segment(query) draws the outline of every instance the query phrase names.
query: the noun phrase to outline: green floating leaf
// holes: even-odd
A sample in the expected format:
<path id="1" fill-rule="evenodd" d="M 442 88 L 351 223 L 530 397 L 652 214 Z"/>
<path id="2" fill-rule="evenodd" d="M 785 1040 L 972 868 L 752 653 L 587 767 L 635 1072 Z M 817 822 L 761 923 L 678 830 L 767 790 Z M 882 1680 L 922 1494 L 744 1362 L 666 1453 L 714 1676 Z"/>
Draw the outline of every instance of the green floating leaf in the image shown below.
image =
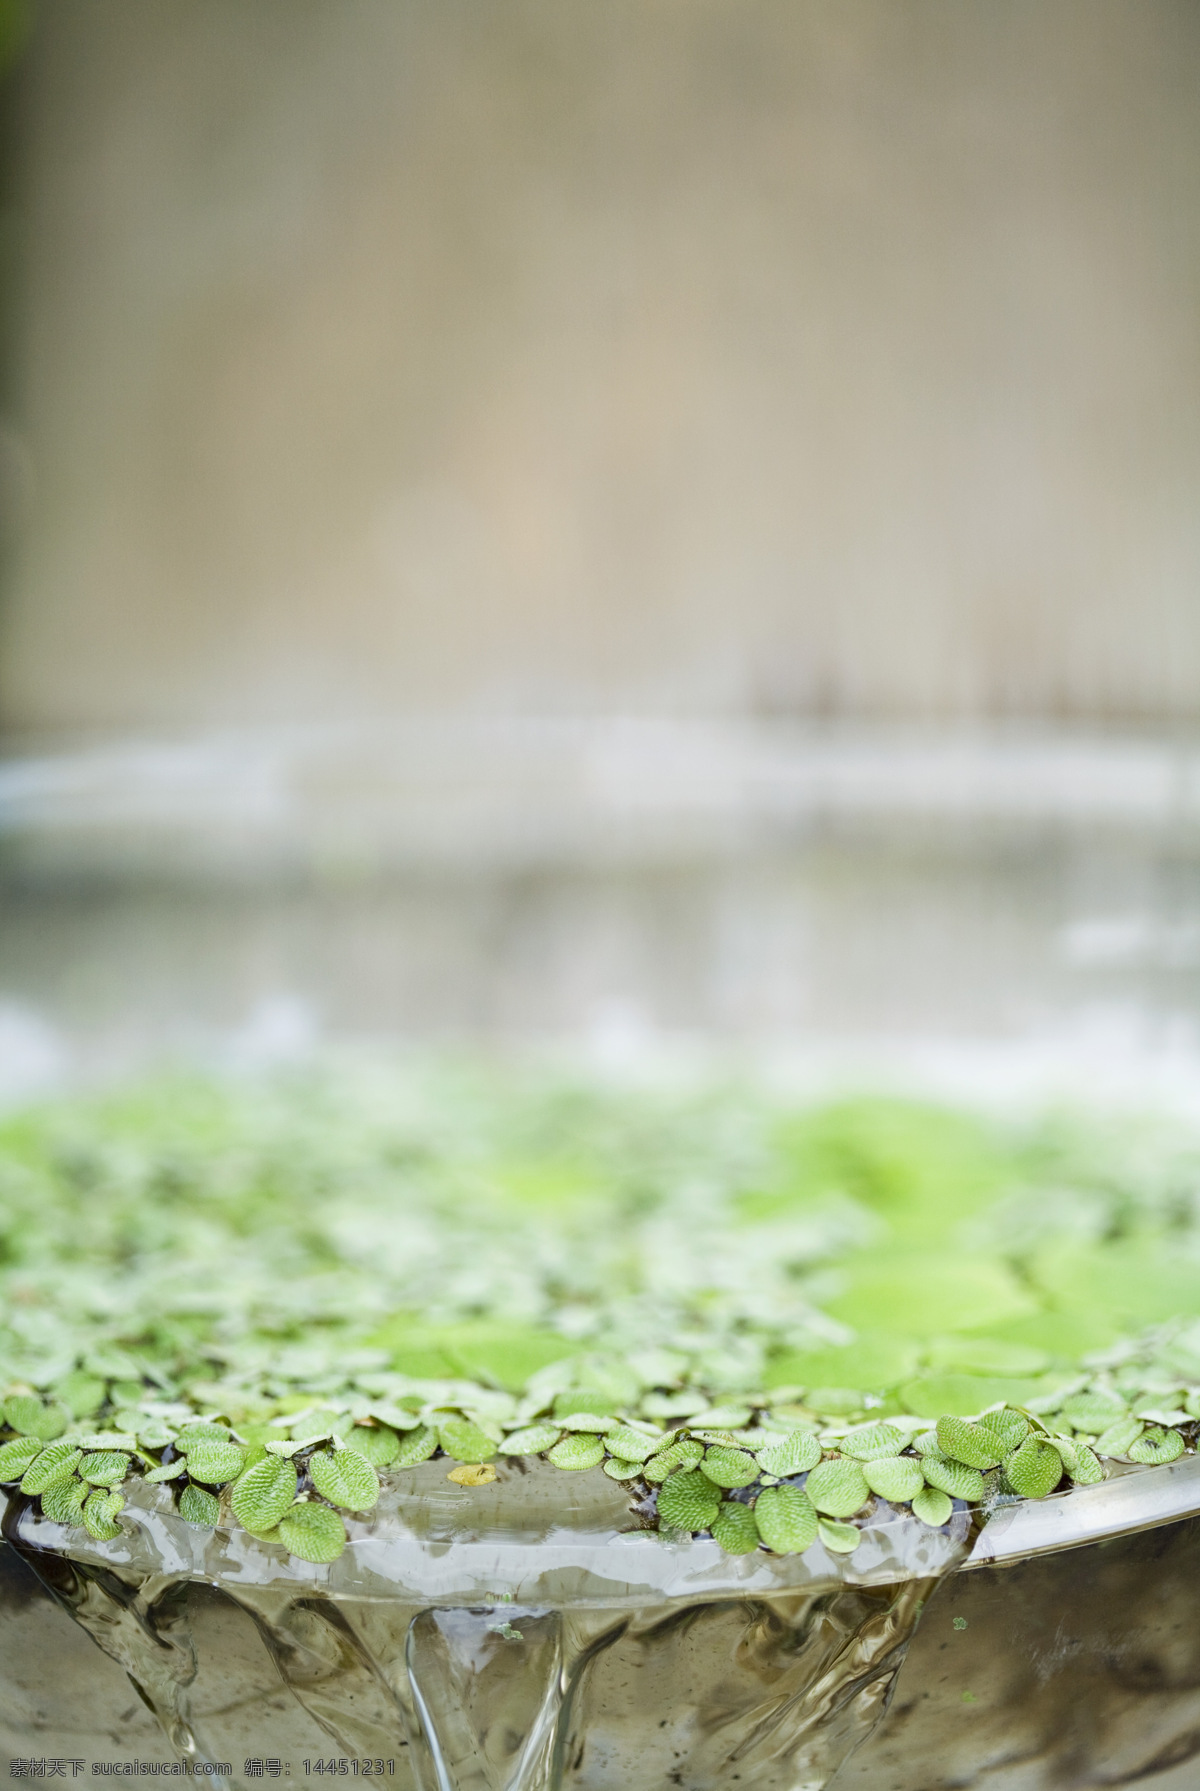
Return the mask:
<path id="1" fill-rule="evenodd" d="M 308 1472 L 318 1491 L 330 1503 L 345 1509 L 362 1512 L 372 1509 L 378 1500 L 380 1488 L 378 1477 L 370 1463 L 353 1448 L 347 1446 L 337 1451 L 319 1450 L 308 1461 Z"/>
<path id="2" fill-rule="evenodd" d="M 72 1479 L 76 1468 L 82 1459 L 82 1451 L 69 1443 L 55 1443 L 42 1450 L 25 1472 L 20 1483 L 21 1492 L 29 1494 L 40 1494 L 55 1483 Z"/>
<path id="3" fill-rule="evenodd" d="M 191 1478 L 212 1485 L 226 1484 L 237 1478 L 246 1467 L 245 1450 L 237 1445 L 202 1439 L 189 1448 L 186 1455 L 188 1471 Z"/>
<path id="4" fill-rule="evenodd" d="M 593 1468 L 601 1464 L 605 1455 L 604 1445 L 599 1437 L 585 1433 L 574 1433 L 565 1437 L 548 1451 L 548 1460 L 557 1468 L 572 1471 L 581 1471 Z"/>
<path id="5" fill-rule="evenodd" d="M 1072 1439 L 1056 1435 L 1048 1435 L 1042 1440 L 1058 1454 L 1065 1470 L 1074 1478 L 1075 1472 L 1079 1465 L 1081 1445 L 1077 1445 Z"/>
<path id="6" fill-rule="evenodd" d="M 278 1524 L 277 1535 L 289 1552 L 298 1558 L 316 1564 L 330 1564 L 342 1554 L 347 1540 L 343 1520 L 327 1506 L 311 1502 L 297 1502 L 290 1507 Z"/>
<path id="7" fill-rule="evenodd" d="M 1184 1438 L 1176 1431 L 1156 1426 L 1147 1430 L 1129 1446 L 1128 1452 L 1130 1460 L 1146 1465 L 1166 1465 L 1178 1459 L 1186 1452 Z"/>
<path id="8" fill-rule="evenodd" d="M 456 1461 L 472 1464 L 479 1464 L 492 1460 L 497 1452 L 497 1443 L 477 1425 L 467 1418 L 453 1415 L 438 1419 L 438 1437 L 444 1453 Z"/>
<path id="9" fill-rule="evenodd" d="M 147 1484 L 156 1484 L 168 1482 L 181 1477 L 187 1470 L 187 1462 L 183 1457 L 178 1457 L 170 1463 L 158 1465 L 145 1473 L 143 1478 Z"/>
<path id="10" fill-rule="evenodd" d="M 1031 1434 L 1006 1461 L 1004 1471 L 1010 1485 L 1022 1496 L 1034 1499 L 1044 1498 L 1056 1490 L 1062 1478 L 1063 1462 L 1057 1450 Z"/>
<path id="11" fill-rule="evenodd" d="M 996 1467 L 1004 1457 L 1005 1451 L 999 1438 L 991 1429 L 957 1416 L 941 1416 L 938 1421 L 936 1431 L 939 1447 L 947 1458 L 979 1471 Z"/>
<path id="12" fill-rule="evenodd" d="M 957 1461 L 945 1460 L 932 1456 L 925 1456 L 922 1462 L 923 1476 L 928 1485 L 954 1498 L 970 1503 L 978 1503 L 984 1498 L 984 1484 L 981 1472 Z"/>
<path id="13" fill-rule="evenodd" d="M 635 1478 L 641 1473 L 641 1464 L 610 1457 L 603 1461 L 603 1470 L 608 1477 L 616 1481 L 623 1481 Z"/>
<path id="14" fill-rule="evenodd" d="M 1082 1445 L 1077 1445 L 1076 1453 L 1077 1457 L 1076 1465 L 1069 1470 L 1073 1481 L 1077 1485 L 1084 1486 L 1098 1484 L 1104 1480 L 1105 1474 L 1102 1464 L 1091 1449 Z"/>
<path id="15" fill-rule="evenodd" d="M 699 1471 L 690 1469 L 672 1474 L 663 1485 L 658 1497 L 658 1515 L 660 1526 L 696 1532 L 711 1529 L 721 1504 L 720 1494 L 716 1486 Z"/>
<path id="16" fill-rule="evenodd" d="M 867 1404 L 867 1395 L 860 1389 L 838 1386 L 813 1386 L 806 1395 L 806 1404 L 812 1410 L 828 1418 L 851 1417 L 861 1412 Z"/>
<path id="17" fill-rule="evenodd" d="M 215 1527 L 220 1518 L 220 1503 L 218 1498 L 212 1493 L 194 1483 L 189 1483 L 181 1492 L 178 1509 L 180 1517 L 188 1523 L 209 1528 Z"/>
<path id="18" fill-rule="evenodd" d="M 867 1484 L 872 1492 L 894 1504 L 912 1502 L 925 1483 L 921 1464 L 911 1457 L 901 1456 L 875 1460 L 863 1464 L 863 1473 Z"/>
<path id="19" fill-rule="evenodd" d="M 418 1465 L 434 1456 L 438 1447 L 438 1432 L 429 1426 L 422 1425 L 400 1437 L 397 1456 L 391 1465 L 395 1468 L 402 1469 Z"/>
<path id="20" fill-rule="evenodd" d="M 120 1529 L 114 1520 L 124 1506 L 124 1500 L 120 1492 L 96 1490 L 88 1497 L 82 1511 L 82 1523 L 89 1536 L 98 1541 L 112 1541 L 120 1535 Z"/>
<path id="21" fill-rule="evenodd" d="M 780 1479 L 786 1479 L 814 1468 L 821 1459 L 821 1448 L 814 1431 L 796 1428 L 780 1440 L 774 1441 L 757 1451 L 757 1460 L 761 1470 Z"/>
<path id="22" fill-rule="evenodd" d="M 714 1485 L 727 1490 L 741 1488 L 749 1485 L 758 1478 L 760 1470 L 753 1456 L 745 1451 L 727 1447 L 716 1446 L 708 1448 L 700 1465 L 700 1470 Z"/>
<path id="23" fill-rule="evenodd" d="M 815 1509 L 821 1514 L 837 1519 L 843 1519 L 853 1515 L 869 1502 L 870 1490 L 860 1463 L 844 1457 L 836 1456 L 818 1464 L 808 1475 L 805 1490 Z"/>
<path id="24" fill-rule="evenodd" d="M 592 1416 L 611 1419 L 615 1424 L 618 1402 L 611 1393 L 602 1389 L 586 1388 L 574 1388 L 560 1394 L 554 1399 L 553 1418 L 560 1422 L 566 1419 Z"/>
<path id="25" fill-rule="evenodd" d="M 361 1454 L 376 1470 L 387 1467 L 396 1462 L 400 1452 L 399 1438 L 395 1429 L 383 1422 L 372 1425 L 357 1425 L 350 1432 L 348 1438 L 351 1447 Z"/>
<path id="26" fill-rule="evenodd" d="M 1115 1423 L 1127 1417 L 1129 1408 L 1116 1395 L 1100 1392 L 1081 1392 L 1069 1396 L 1060 1407 L 1061 1414 L 1077 1429 L 1098 1436 Z"/>
<path id="27" fill-rule="evenodd" d="M 103 1404 L 106 1393 L 106 1381 L 78 1369 L 66 1375 L 55 1384 L 53 1391 L 55 1396 L 77 1419 L 89 1416 Z"/>
<path id="28" fill-rule="evenodd" d="M 499 1446 L 499 1452 L 504 1455 L 517 1456 L 537 1455 L 551 1449 L 561 1436 L 561 1427 L 556 1423 L 542 1423 L 525 1427 L 508 1435 Z"/>
<path id="29" fill-rule="evenodd" d="M 844 1456 L 863 1462 L 878 1460 L 898 1456 L 904 1448 L 905 1435 L 894 1426 L 883 1422 L 853 1430 L 841 1439 L 840 1450 Z"/>
<path id="30" fill-rule="evenodd" d="M 754 1516 L 759 1536 L 768 1549 L 777 1554 L 804 1553 L 816 1539 L 818 1531 L 818 1518 L 816 1510 L 806 1491 L 788 1484 L 763 1489 L 754 1505 Z"/>
<path id="31" fill-rule="evenodd" d="M 21 1437 L 0 1445 L 0 1482 L 12 1482 L 20 1480 L 44 1448 L 39 1438 Z"/>
<path id="32" fill-rule="evenodd" d="M 559 1428 L 567 1431 L 597 1434 L 606 1434 L 618 1428 L 615 1420 L 611 1417 L 582 1411 L 570 1411 L 560 1417 L 556 1416 L 555 1421 Z"/>
<path id="33" fill-rule="evenodd" d="M 97 1486 L 115 1486 L 124 1480 L 130 1469 L 130 1456 L 119 1451 L 101 1451 L 84 1455 L 79 1468 L 80 1475 L 86 1481 Z"/>
<path id="34" fill-rule="evenodd" d="M 626 1462 L 645 1462 L 660 1448 L 662 1436 L 649 1436 L 626 1425 L 618 1425 L 605 1435 L 605 1444 L 611 1454 Z"/>
<path id="35" fill-rule="evenodd" d="M 1095 1449 L 1098 1456 L 1120 1457 L 1127 1456 L 1130 1449 L 1141 1435 L 1144 1427 L 1139 1419 L 1130 1416 L 1120 1418 L 1096 1438 Z"/>
<path id="36" fill-rule="evenodd" d="M 228 1427 L 212 1421 L 192 1421 L 177 1433 L 175 1445 L 180 1452 L 188 1454 L 202 1443 L 213 1444 L 232 1444 L 232 1434 Z"/>
<path id="37" fill-rule="evenodd" d="M 694 1430 L 722 1431 L 737 1430 L 748 1424 L 752 1416 L 751 1409 L 746 1406 L 714 1406 L 705 1408 L 691 1415 L 690 1424 Z"/>
<path id="38" fill-rule="evenodd" d="M 175 1441 L 176 1431 L 171 1425 L 162 1420 L 144 1420 L 135 1426 L 136 1438 L 144 1449 L 160 1449 Z"/>
<path id="39" fill-rule="evenodd" d="M 978 1427 L 996 1440 L 1000 1450 L 999 1460 L 1002 1460 L 1021 1443 L 1030 1430 L 1029 1420 L 1021 1413 L 1007 1407 L 983 1415 L 978 1421 Z"/>
<path id="40" fill-rule="evenodd" d="M 269 1455 L 245 1471 L 235 1484 L 231 1496 L 231 1506 L 235 1516 L 245 1529 L 259 1535 L 274 1529 L 295 1499 L 298 1482 L 296 1469 L 291 1460 Z"/>
<path id="41" fill-rule="evenodd" d="M 61 1435 L 71 1421 L 71 1413 L 65 1405 L 46 1405 L 37 1395 L 13 1395 L 4 1402 L 4 1416 L 8 1424 L 21 1435 L 47 1442 Z"/>
<path id="42" fill-rule="evenodd" d="M 845 1554 L 852 1553 L 858 1546 L 862 1539 L 862 1533 L 855 1525 L 834 1521 L 823 1517 L 818 1522 L 818 1538 L 830 1552 Z"/>
<path id="43" fill-rule="evenodd" d="M 75 1434 L 72 1440 L 86 1452 L 105 1451 L 118 1451 L 132 1456 L 137 1447 L 137 1436 L 110 1430 L 97 1432 L 84 1434 Z"/>
<path id="44" fill-rule="evenodd" d="M 652 1484 L 662 1484 L 672 1472 L 681 1467 L 690 1468 L 698 1466 L 704 1455 L 704 1446 L 700 1443 L 687 1438 L 681 1440 L 652 1456 L 646 1462 L 643 1470 L 645 1479 Z"/>
<path id="45" fill-rule="evenodd" d="M 748 1554 L 757 1550 L 759 1543 L 759 1533 L 753 1510 L 740 1502 L 726 1500 L 721 1503 L 710 1527 L 714 1538 L 724 1551 L 732 1555 Z"/>
<path id="46" fill-rule="evenodd" d="M 57 1482 L 47 1488 L 41 1497 L 42 1513 L 49 1521 L 71 1527 L 81 1527 L 83 1507 L 90 1490 L 85 1484 L 76 1478 Z"/>
<path id="47" fill-rule="evenodd" d="M 931 1527 L 939 1528 L 945 1525 L 952 1513 L 952 1501 L 946 1493 L 936 1488 L 926 1486 L 912 1499 L 912 1508 L 914 1513 L 922 1522 Z"/>

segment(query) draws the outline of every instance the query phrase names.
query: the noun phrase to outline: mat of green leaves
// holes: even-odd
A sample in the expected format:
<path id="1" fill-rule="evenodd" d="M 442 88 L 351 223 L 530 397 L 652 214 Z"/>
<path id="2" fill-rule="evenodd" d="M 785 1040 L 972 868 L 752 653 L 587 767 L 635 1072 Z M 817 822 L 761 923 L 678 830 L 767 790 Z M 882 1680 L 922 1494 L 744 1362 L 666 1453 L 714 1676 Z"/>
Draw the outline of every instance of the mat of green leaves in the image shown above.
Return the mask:
<path id="1" fill-rule="evenodd" d="M 1004 1122 L 915 1102 L 863 1098 L 798 1109 L 751 1082 L 615 1086 L 534 1068 L 354 1061 L 252 1084 L 179 1079 L 27 1109 L 0 1122 L 0 1482 L 63 1528 L 115 1540 L 131 1478 L 158 1486 L 187 1524 L 240 1526 L 307 1562 L 332 1562 L 346 1545 L 345 1517 L 371 1513 L 385 1477 L 441 1456 L 451 1477 L 481 1499 L 504 1460 L 538 1455 L 565 1473 L 598 1471 L 627 1486 L 639 1521 L 674 1534 L 711 1535 L 726 1552 L 852 1552 L 879 1506 L 909 1508 L 922 1524 L 1102 1480 L 1114 1464 L 1167 1464 L 1195 1447 L 1200 1410 L 1200 1135 L 1166 1119 L 1052 1114 Z"/>

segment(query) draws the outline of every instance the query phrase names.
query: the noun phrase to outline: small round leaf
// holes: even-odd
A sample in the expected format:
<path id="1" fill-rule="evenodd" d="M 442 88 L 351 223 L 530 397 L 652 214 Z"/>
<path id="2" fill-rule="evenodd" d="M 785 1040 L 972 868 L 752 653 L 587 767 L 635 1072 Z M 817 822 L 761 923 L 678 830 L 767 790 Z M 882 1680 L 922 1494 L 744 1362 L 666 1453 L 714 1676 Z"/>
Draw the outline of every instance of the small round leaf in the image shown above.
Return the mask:
<path id="1" fill-rule="evenodd" d="M 560 1425 L 553 1423 L 543 1423 L 525 1427 L 508 1435 L 499 1446 L 500 1454 L 512 1456 L 524 1456 L 540 1454 L 552 1448 L 562 1434 Z"/>
<path id="2" fill-rule="evenodd" d="M 759 1533 L 753 1510 L 740 1502 L 727 1500 L 722 1502 L 711 1525 L 712 1535 L 725 1552 L 734 1555 L 749 1554 L 759 1547 Z"/>
<path id="3" fill-rule="evenodd" d="M 754 1458 L 748 1452 L 734 1448 L 718 1446 L 708 1448 L 700 1464 L 700 1471 L 715 1485 L 724 1489 L 736 1489 L 750 1485 L 758 1478 L 760 1470 Z"/>
<path id="4" fill-rule="evenodd" d="M 586 1433 L 572 1433 L 564 1438 L 548 1451 L 547 1458 L 556 1468 L 572 1471 L 583 1471 L 600 1465 L 604 1459 L 605 1452 L 602 1440 L 597 1436 Z"/>
<path id="5" fill-rule="evenodd" d="M 951 1498 L 943 1491 L 933 1487 L 925 1487 L 913 1498 L 912 1507 L 914 1513 L 924 1524 L 940 1529 L 949 1519 L 953 1510 Z"/>
<path id="6" fill-rule="evenodd" d="M 977 1469 L 969 1467 L 956 1460 L 940 1459 L 931 1455 L 925 1457 L 921 1463 L 924 1478 L 928 1485 L 943 1492 L 953 1499 L 957 1498 L 968 1503 L 977 1503 L 984 1498 L 984 1485 L 981 1472 Z"/>
<path id="7" fill-rule="evenodd" d="M 98 1541 L 110 1541 L 119 1537 L 120 1531 L 115 1519 L 125 1503 L 122 1496 L 118 1491 L 97 1490 L 87 1498 L 82 1514 L 82 1523 L 89 1536 Z"/>
<path id="8" fill-rule="evenodd" d="M 695 1532 L 710 1529 L 717 1515 L 721 1503 L 719 1491 L 712 1482 L 697 1470 L 685 1470 L 671 1475 L 663 1485 L 658 1497 L 658 1518 L 661 1526 Z"/>
<path id="9" fill-rule="evenodd" d="M 369 1462 L 353 1448 L 347 1447 L 336 1451 L 320 1449 L 308 1461 L 308 1472 L 316 1488 L 329 1503 L 347 1509 L 360 1512 L 370 1510 L 378 1500 L 380 1488 L 377 1474 Z"/>
<path id="10" fill-rule="evenodd" d="M 904 1434 L 894 1426 L 882 1421 L 849 1433 L 840 1440 L 840 1451 L 845 1456 L 863 1462 L 879 1460 L 898 1456 L 904 1445 Z"/>
<path id="11" fill-rule="evenodd" d="M 759 1536 L 768 1549 L 777 1554 L 803 1553 L 817 1539 L 818 1515 L 806 1491 L 789 1485 L 766 1488 L 759 1496 L 754 1507 L 754 1516 Z"/>
<path id="12" fill-rule="evenodd" d="M 412 1467 L 432 1458 L 438 1450 L 438 1433 L 432 1427 L 421 1425 L 399 1437 L 398 1452 L 391 1466 L 398 1469 Z"/>
<path id="13" fill-rule="evenodd" d="M 47 1488 L 41 1497 L 42 1513 L 49 1521 L 73 1527 L 81 1527 L 83 1520 L 82 1515 L 84 1503 L 91 1489 L 75 1477 L 69 1480 L 56 1482 Z"/>
<path id="14" fill-rule="evenodd" d="M 478 1425 L 466 1418 L 454 1415 L 439 1419 L 438 1434 L 441 1446 L 445 1454 L 455 1460 L 466 1463 L 480 1463 L 493 1459 L 497 1452 L 497 1444 Z"/>
<path id="15" fill-rule="evenodd" d="M 385 1424 L 377 1423 L 372 1425 L 356 1425 L 348 1434 L 347 1440 L 350 1446 L 365 1458 L 376 1470 L 387 1467 L 394 1463 L 399 1453 L 399 1440 L 396 1430 Z"/>
<path id="16" fill-rule="evenodd" d="M 821 1518 L 818 1524 L 818 1538 L 832 1553 L 850 1554 L 857 1548 L 862 1539 L 862 1532 L 852 1524 Z"/>
<path id="17" fill-rule="evenodd" d="M 910 1457 L 900 1456 L 863 1463 L 864 1478 L 872 1492 L 894 1504 L 912 1502 L 925 1484 L 921 1463 Z"/>
<path id="18" fill-rule="evenodd" d="M 779 1479 L 786 1479 L 814 1468 L 821 1459 L 821 1449 L 814 1432 L 800 1428 L 792 1431 L 781 1439 L 771 1443 L 757 1451 L 757 1460 L 762 1471 Z"/>
<path id="19" fill-rule="evenodd" d="M 977 1470 L 988 1470 L 998 1465 L 1006 1453 L 1000 1439 L 993 1431 L 962 1417 L 944 1416 L 938 1420 L 936 1431 L 939 1447 L 948 1459 Z"/>
<path id="20" fill-rule="evenodd" d="M 346 1544 L 346 1532 L 342 1518 L 327 1506 L 312 1502 L 297 1502 L 290 1507 L 278 1525 L 277 1536 L 291 1554 L 302 1560 L 318 1564 L 329 1564 L 340 1556 Z"/>
<path id="21" fill-rule="evenodd" d="M 223 1485 L 235 1480 L 246 1467 L 245 1449 L 233 1444 L 205 1439 L 191 1445 L 186 1455 L 188 1472 L 191 1479 L 211 1485 Z"/>
<path id="22" fill-rule="evenodd" d="M 220 1514 L 220 1501 L 214 1494 L 193 1483 L 189 1483 L 181 1492 L 178 1509 L 181 1518 L 191 1524 L 211 1528 L 217 1524 Z"/>
<path id="23" fill-rule="evenodd" d="M 231 1496 L 231 1506 L 234 1514 L 246 1530 L 259 1535 L 274 1529 L 295 1499 L 298 1481 L 295 1467 L 290 1459 L 269 1455 L 246 1470 L 235 1484 Z"/>
<path id="24" fill-rule="evenodd" d="M 20 1482 L 21 1491 L 28 1494 L 41 1494 L 55 1483 L 72 1479 L 76 1468 L 81 1460 L 83 1454 L 78 1448 L 66 1443 L 55 1443 L 42 1450 L 24 1474 Z"/>
<path id="25" fill-rule="evenodd" d="M 1131 1460 L 1144 1465 L 1165 1465 L 1178 1459 L 1185 1453 L 1185 1442 L 1179 1432 L 1155 1426 L 1146 1431 L 1130 1445 L 1128 1453 Z"/>
<path id="26" fill-rule="evenodd" d="M 1018 1493 L 1027 1498 L 1040 1499 L 1055 1491 L 1062 1479 L 1063 1463 L 1057 1451 L 1031 1434 L 1006 1461 L 1004 1472 L 1009 1482 Z"/>
<path id="27" fill-rule="evenodd" d="M 32 1437 L 21 1437 L 0 1445 L 0 1482 L 11 1482 L 18 1481 L 42 1452 L 43 1445 L 39 1439 Z"/>
<path id="28" fill-rule="evenodd" d="M 130 1468 L 130 1456 L 116 1451 L 101 1451 L 84 1455 L 79 1467 L 80 1477 L 94 1485 L 112 1487 L 123 1481 Z"/>
<path id="29" fill-rule="evenodd" d="M 805 1489 L 816 1510 L 822 1514 L 837 1519 L 843 1519 L 853 1515 L 869 1501 L 870 1490 L 861 1465 L 844 1457 L 836 1456 L 818 1464 L 809 1474 Z"/>

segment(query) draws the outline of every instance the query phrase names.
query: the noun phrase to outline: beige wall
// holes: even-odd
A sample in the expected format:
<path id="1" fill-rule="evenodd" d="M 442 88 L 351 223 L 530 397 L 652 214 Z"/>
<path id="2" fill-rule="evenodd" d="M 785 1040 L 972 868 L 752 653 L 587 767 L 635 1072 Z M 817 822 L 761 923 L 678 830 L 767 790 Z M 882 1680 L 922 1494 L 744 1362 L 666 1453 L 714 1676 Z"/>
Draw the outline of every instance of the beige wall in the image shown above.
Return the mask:
<path id="1" fill-rule="evenodd" d="M 9 731 L 139 728 L 438 709 L 782 710 L 924 717 L 983 712 L 1120 717 L 1190 713 L 1200 700 L 1200 7 L 1182 0 L 131 0 L 54 0 L 28 73 L 30 250 L 24 429 L 38 484 L 0 634 L 0 712 Z"/>

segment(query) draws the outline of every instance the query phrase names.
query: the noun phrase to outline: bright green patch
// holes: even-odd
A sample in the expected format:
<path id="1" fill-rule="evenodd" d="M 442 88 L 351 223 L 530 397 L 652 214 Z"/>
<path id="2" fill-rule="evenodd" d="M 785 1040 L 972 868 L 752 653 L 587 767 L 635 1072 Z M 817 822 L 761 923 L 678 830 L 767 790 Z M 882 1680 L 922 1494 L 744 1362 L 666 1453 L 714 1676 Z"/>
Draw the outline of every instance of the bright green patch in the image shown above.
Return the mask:
<path id="1" fill-rule="evenodd" d="M 693 1532 L 711 1529 L 721 1505 L 720 1493 L 717 1487 L 699 1471 L 686 1470 L 673 1475 L 664 1483 L 658 1496 L 658 1517 L 661 1525 Z"/>
<path id="2" fill-rule="evenodd" d="M 819 1513 L 837 1520 L 852 1516 L 866 1505 L 870 1496 L 870 1490 L 860 1463 L 847 1458 L 835 1456 L 818 1464 L 809 1474 L 804 1489 Z"/>
<path id="3" fill-rule="evenodd" d="M 754 1507 L 754 1516 L 759 1536 L 766 1547 L 776 1554 L 804 1553 L 816 1539 L 818 1531 L 818 1513 L 806 1491 L 792 1486 L 782 1485 L 768 1488 L 760 1493 Z"/>
<path id="4" fill-rule="evenodd" d="M 220 1502 L 216 1496 L 204 1488 L 190 1482 L 181 1492 L 179 1502 L 179 1515 L 184 1521 L 197 1526 L 211 1528 L 218 1524 L 220 1513 Z"/>
<path id="5" fill-rule="evenodd" d="M 310 1502 L 297 1502 L 289 1508 L 278 1524 L 277 1537 L 293 1556 L 311 1563 L 330 1564 L 340 1556 L 346 1545 L 346 1533 L 342 1519 L 328 1507 Z"/>
<path id="6" fill-rule="evenodd" d="M 298 1481 L 295 1465 L 288 1459 L 269 1456 L 246 1470 L 235 1484 L 231 1496 L 231 1505 L 234 1516 L 249 1532 L 261 1535 L 273 1530 L 295 1499 Z"/>
<path id="7" fill-rule="evenodd" d="M 748 1554 L 757 1550 L 760 1541 L 758 1529 L 753 1510 L 745 1504 L 727 1500 L 721 1503 L 710 1527 L 714 1538 L 725 1552 L 734 1555 Z"/>
<path id="8" fill-rule="evenodd" d="M 330 1504 L 356 1512 L 364 1512 L 373 1508 L 379 1498 L 380 1484 L 375 1470 L 367 1459 L 349 1446 L 336 1450 L 320 1449 L 309 1458 L 307 1471 L 317 1490 Z"/>

